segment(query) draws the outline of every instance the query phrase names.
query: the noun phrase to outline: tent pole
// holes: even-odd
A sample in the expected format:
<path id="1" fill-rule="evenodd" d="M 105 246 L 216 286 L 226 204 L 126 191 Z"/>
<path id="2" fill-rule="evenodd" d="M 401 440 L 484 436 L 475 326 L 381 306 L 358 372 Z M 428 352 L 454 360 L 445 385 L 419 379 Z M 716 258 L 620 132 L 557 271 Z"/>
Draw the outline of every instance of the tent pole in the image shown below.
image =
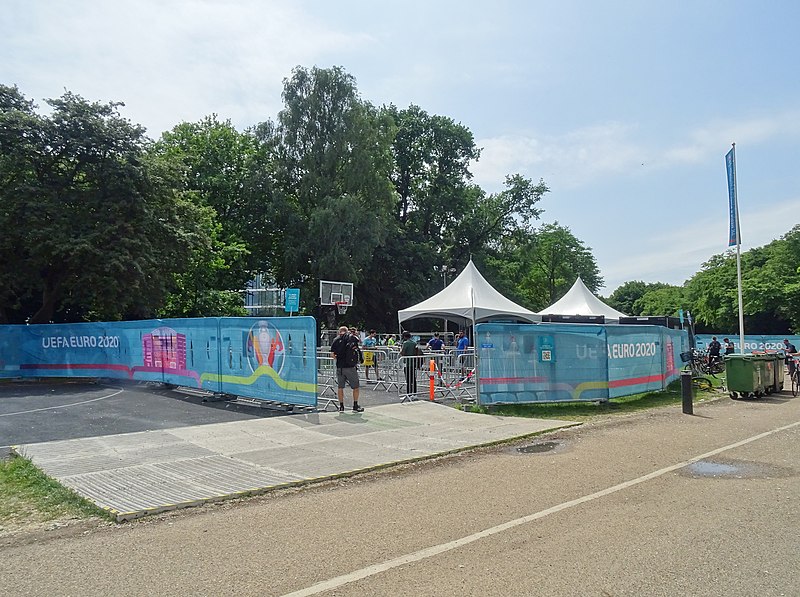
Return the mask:
<path id="1" fill-rule="evenodd" d="M 476 405 L 480 406 L 480 388 L 479 375 L 480 371 L 479 366 L 479 352 L 477 349 L 477 342 L 475 324 L 476 326 L 474 293 L 474 288 L 471 288 L 472 336 L 473 349 L 475 357 L 475 374 L 476 396 Z"/>

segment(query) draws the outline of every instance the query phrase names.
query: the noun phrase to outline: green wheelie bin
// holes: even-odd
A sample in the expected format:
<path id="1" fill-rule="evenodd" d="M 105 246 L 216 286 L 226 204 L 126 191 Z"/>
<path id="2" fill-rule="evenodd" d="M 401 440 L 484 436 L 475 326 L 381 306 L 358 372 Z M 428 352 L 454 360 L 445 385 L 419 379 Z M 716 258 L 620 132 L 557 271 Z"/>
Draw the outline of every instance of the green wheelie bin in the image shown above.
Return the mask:
<path id="1" fill-rule="evenodd" d="M 775 387 L 775 392 L 779 392 L 783 390 L 784 384 L 784 357 L 779 353 L 775 353 L 774 371 Z"/>
<path id="2" fill-rule="evenodd" d="M 729 354 L 724 357 L 729 395 L 732 399 L 754 397 L 762 397 L 765 393 L 765 381 L 763 377 L 766 372 L 766 367 L 757 355 L 747 354 Z M 770 379 L 769 384 L 774 380 Z"/>
<path id="3" fill-rule="evenodd" d="M 775 359 L 773 354 L 767 353 L 763 354 L 758 354 L 754 355 L 760 372 L 760 376 L 762 381 L 764 394 L 770 395 L 775 389 L 775 382 L 774 365 Z"/>

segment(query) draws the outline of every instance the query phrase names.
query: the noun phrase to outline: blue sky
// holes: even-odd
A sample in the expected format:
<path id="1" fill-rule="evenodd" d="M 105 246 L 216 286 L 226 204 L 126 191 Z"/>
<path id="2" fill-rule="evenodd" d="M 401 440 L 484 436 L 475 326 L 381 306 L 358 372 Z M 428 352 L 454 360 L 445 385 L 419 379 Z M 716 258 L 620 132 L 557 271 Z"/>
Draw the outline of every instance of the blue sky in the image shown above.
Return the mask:
<path id="1" fill-rule="evenodd" d="M 710 257 L 727 249 L 727 196 L 724 155 L 736 141 L 743 250 L 768 243 L 800 221 L 800 35 L 800 3 L 794 1 L 562 2 L 435 2 L 302 1 L 96 0 L 4 0 L 0 20 L 0 84 L 14 84 L 38 103 L 69 90 L 95 101 L 124 101 L 123 115 L 146 127 L 153 139 L 181 121 L 196 121 L 214 112 L 242 129 L 275 116 L 281 108 L 282 83 L 294 66 L 341 66 L 356 78 L 363 98 L 375 104 L 418 105 L 430 113 L 450 117 L 470 128 L 484 153 L 472 169 L 476 182 L 488 191 L 500 191 L 505 175 L 517 173 L 549 184 L 542 221 L 565 224 L 592 249 L 606 283 L 604 296 L 629 279 L 682 284 Z"/>

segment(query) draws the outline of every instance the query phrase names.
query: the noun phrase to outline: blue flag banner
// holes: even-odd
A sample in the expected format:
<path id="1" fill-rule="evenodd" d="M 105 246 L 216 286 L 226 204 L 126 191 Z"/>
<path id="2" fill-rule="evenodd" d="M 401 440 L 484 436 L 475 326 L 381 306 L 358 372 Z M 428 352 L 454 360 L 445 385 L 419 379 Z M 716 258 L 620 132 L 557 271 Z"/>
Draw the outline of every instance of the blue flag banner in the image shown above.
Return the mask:
<path id="1" fill-rule="evenodd" d="M 738 208 L 736 189 L 735 147 L 726 154 L 726 164 L 729 199 L 729 218 L 730 222 L 729 233 L 729 246 L 734 246 L 741 243 L 739 227 Z"/>

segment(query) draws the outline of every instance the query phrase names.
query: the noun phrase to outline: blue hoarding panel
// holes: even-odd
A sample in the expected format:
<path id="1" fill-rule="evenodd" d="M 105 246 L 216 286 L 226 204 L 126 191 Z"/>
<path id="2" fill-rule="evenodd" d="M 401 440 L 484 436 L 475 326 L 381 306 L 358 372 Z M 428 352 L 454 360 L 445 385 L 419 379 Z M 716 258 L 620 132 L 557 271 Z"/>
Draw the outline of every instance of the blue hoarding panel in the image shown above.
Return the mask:
<path id="1" fill-rule="evenodd" d="M 744 352 L 747 353 L 769 351 L 778 351 L 783 350 L 783 340 L 787 339 L 797 347 L 800 348 L 800 335 L 745 335 L 744 342 Z M 718 341 L 722 342 L 724 337 L 728 337 L 734 344 L 736 353 L 739 353 L 740 336 L 738 334 L 734 335 L 716 334 L 699 334 L 695 336 L 696 347 L 701 350 L 707 350 L 708 344 L 712 341 L 712 336 L 716 336 Z"/>
<path id="2" fill-rule="evenodd" d="M 298 404 L 312 405 L 316 403 L 316 365 L 315 320 L 310 317 L 278 318 L 227 318 L 222 320 L 220 330 L 222 360 L 219 379 L 224 393 L 253 396 L 263 399 Z"/>
<path id="3" fill-rule="evenodd" d="M 688 333 L 656 326 L 638 326 L 555 324 L 507 324 L 492 323 L 476 325 L 479 386 L 479 404 L 523 402 L 582 400 L 594 401 L 660 389 L 679 377 L 680 363 L 679 354 L 688 348 Z"/>
<path id="4" fill-rule="evenodd" d="M 291 318 L 211 318 L 148 320 L 123 322 L 13 326 L 0 326 L 0 377 L 97 377 L 162 382 L 266 400 L 313 406 L 316 401 L 316 326 L 313 317 Z"/>
<path id="5" fill-rule="evenodd" d="M 542 324 L 543 325 L 490 323 L 476 325 L 479 381 L 481 404 L 520 402 L 583 400 L 602 400 L 607 398 L 605 343 L 603 326 Z"/>

